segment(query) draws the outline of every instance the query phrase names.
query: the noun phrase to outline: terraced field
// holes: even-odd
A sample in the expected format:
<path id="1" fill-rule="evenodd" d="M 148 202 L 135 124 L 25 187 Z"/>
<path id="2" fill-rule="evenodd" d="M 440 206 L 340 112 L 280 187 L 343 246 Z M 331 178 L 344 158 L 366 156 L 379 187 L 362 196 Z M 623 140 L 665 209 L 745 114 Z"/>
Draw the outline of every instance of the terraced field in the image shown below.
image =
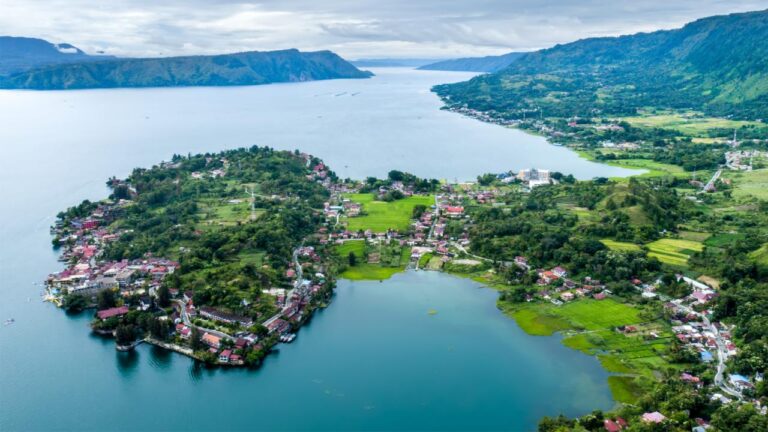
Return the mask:
<path id="1" fill-rule="evenodd" d="M 703 244 L 697 241 L 680 239 L 661 239 L 645 245 L 649 251 L 648 256 L 656 257 L 663 263 L 671 265 L 683 267 L 687 265 L 690 255 L 703 249 Z"/>
<path id="2" fill-rule="evenodd" d="M 607 247 L 612 250 L 619 251 L 640 251 L 641 247 L 633 243 L 621 242 L 609 239 L 602 239 L 601 242 Z"/>

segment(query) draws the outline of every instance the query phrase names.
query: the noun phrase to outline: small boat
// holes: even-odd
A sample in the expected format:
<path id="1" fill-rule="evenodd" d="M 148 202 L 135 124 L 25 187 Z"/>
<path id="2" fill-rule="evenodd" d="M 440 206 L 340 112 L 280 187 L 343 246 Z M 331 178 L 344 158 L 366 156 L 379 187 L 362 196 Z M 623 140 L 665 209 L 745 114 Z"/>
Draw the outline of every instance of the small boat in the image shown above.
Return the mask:
<path id="1" fill-rule="evenodd" d="M 12 324 L 16 321 L 12 318 L 10 318 L 4 321 L 4 325 L 7 326 Z"/>

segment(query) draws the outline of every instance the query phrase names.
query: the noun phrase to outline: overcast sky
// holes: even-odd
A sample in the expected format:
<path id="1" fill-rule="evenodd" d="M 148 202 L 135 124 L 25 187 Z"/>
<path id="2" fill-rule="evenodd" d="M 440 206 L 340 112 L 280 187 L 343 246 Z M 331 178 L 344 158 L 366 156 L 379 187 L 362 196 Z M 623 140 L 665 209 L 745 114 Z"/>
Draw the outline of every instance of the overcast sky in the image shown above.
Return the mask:
<path id="1" fill-rule="evenodd" d="M 485 55 L 538 49 L 586 37 L 625 34 L 678 27 L 697 18 L 726 13 L 768 9 L 768 1 L 702 0 L 601 0 L 269 0 L 257 2 L 224 0 L 0 0 L 0 34 L 43 38 L 55 42 L 69 42 L 88 52 L 102 51 L 119 56 L 158 56 L 298 48 L 304 50 L 330 49 L 347 58 L 415 57 L 438 58 Z"/>

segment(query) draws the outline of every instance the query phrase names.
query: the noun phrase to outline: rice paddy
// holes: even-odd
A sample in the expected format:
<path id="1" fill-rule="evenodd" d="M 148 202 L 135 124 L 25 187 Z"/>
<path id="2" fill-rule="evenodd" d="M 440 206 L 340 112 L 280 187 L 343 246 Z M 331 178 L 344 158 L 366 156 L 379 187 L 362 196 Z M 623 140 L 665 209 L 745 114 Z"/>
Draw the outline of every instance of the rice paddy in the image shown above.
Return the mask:
<path id="1" fill-rule="evenodd" d="M 665 238 L 646 244 L 649 251 L 648 256 L 655 257 L 663 263 L 675 266 L 679 266 L 683 267 L 687 265 L 689 257 L 694 253 L 703 250 L 703 244 L 697 241 L 681 239 L 675 239 Z"/>

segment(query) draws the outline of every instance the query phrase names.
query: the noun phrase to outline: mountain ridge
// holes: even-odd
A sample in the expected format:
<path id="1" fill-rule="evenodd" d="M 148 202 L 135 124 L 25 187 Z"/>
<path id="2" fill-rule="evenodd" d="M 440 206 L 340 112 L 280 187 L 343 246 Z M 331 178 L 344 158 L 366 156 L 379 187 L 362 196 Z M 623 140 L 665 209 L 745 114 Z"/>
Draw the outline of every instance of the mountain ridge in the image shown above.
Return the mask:
<path id="1" fill-rule="evenodd" d="M 5 69 L 13 72 L 0 77 L 0 88 L 7 89 L 55 90 L 136 87 L 219 86 L 254 85 L 282 82 L 294 82 L 346 78 L 369 78 L 373 73 L 360 70 L 336 54 L 328 50 L 309 52 L 302 52 L 296 49 L 269 51 L 249 51 L 229 54 L 184 56 L 155 58 L 125 58 L 90 56 L 68 44 L 55 45 L 39 39 L 32 43 L 49 55 L 28 53 L 32 58 L 24 69 L 18 70 L 24 63 L 5 64 L 5 59 L 0 59 L 0 71 L 6 65 Z M 73 54 L 61 53 L 62 58 L 53 52 L 61 50 L 69 51 Z M 27 42 L 21 44 L 30 47 Z"/>
<path id="2" fill-rule="evenodd" d="M 488 72 L 490 73 L 497 72 L 509 66 L 525 54 L 522 52 L 511 52 L 506 54 L 494 56 L 474 57 L 468 57 L 444 60 L 417 67 L 420 70 L 457 71 L 480 72 Z"/>
<path id="3" fill-rule="evenodd" d="M 768 43 L 768 10 L 702 18 L 677 29 L 612 37 L 588 38 L 523 55 L 509 66 L 494 74 L 480 76 L 466 82 L 435 87 L 435 91 L 451 104 L 464 104 L 473 109 L 501 112 L 513 117 L 527 111 L 542 109 L 544 114 L 563 117 L 588 116 L 595 110 L 611 114 L 624 115 L 634 114 L 645 105 L 676 109 L 696 109 L 715 115 L 753 119 L 768 118 Z"/>

